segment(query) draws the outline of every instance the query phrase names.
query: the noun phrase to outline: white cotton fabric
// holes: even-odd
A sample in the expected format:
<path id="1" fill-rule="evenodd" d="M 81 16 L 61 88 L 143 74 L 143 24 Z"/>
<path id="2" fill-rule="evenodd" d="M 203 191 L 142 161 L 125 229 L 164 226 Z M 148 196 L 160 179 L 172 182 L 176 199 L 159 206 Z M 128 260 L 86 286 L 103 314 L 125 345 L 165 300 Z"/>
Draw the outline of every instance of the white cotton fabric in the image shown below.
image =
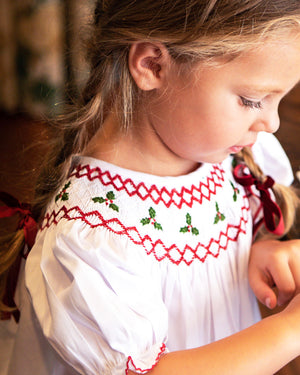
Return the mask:
<path id="1" fill-rule="evenodd" d="M 288 186 L 292 184 L 294 180 L 294 175 L 287 156 L 276 137 L 269 133 L 263 132 L 258 133 L 258 139 L 252 148 L 255 158 L 261 168 L 265 174 L 270 176 L 278 183 Z"/>
<path id="2" fill-rule="evenodd" d="M 41 375 L 125 375 L 128 368 L 141 374 L 154 367 L 161 355 L 169 351 L 198 347 L 230 335 L 260 320 L 258 305 L 247 281 L 247 266 L 252 237 L 252 216 L 248 199 L 243 188 L 234 181 L 230 157 L 220 165 L 204 164 L 197 170 L 185 176 L 173 177 L 161 177 L 130 171 L 93 158 L 75 157 L 73 173 L 50 206 L 26 263 L 25 277 L 29 295 L 25 293 L 22 276 L 20 283 L 21 297 L 21 318 L 8 375 Z M 263 137 L 263 147 L 268 141 L 272 148 L 263 152 L 259 144 L 255 146 L 256 156 L 266 170 L 271 170 L 283 180 L 288 182 L 291 169 L 280 145 L 269 135 Z M 271 168 L 277 154 L 280 161 L 278 169 Z"/>

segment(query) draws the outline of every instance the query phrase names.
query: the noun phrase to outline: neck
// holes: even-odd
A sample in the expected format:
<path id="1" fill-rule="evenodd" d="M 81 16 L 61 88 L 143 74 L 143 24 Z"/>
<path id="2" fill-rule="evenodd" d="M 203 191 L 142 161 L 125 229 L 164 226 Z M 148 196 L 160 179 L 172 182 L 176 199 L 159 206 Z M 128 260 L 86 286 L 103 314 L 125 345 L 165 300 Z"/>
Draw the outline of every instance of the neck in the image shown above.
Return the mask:
<path id="1" fill-rule="evenodd" d="M 119 166 L 128 169 L 140 172 L 152 174 L 160 176 L 177 176 L 189 173 L 196 169 L 199 165 L 199 163 L 183 159 L 176 155 L 163 144 L 158 136 L 149 123 L 143 121 L 143 126 L 137 125 L 133 125 L 130 130 L 122 130 L 117 118 L 114 114 L 110 114 L 90 142 L 83 153 L 84 155 L 96 158 Z"/>

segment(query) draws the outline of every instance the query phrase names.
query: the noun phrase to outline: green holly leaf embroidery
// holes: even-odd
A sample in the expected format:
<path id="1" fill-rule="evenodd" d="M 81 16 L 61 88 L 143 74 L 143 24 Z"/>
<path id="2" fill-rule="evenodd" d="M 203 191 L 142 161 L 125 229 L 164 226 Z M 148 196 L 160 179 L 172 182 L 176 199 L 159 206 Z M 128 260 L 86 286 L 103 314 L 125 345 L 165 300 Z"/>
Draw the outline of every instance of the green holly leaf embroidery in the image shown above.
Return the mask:
<path id="1" fill-rule="evenodd" d="M 224 214 L 220 212 L 218 203 L 216 201 L 216 210 L 217 212 L 214 220 L 214 224 L 217 224 L 220 220 L 223 221 L 225 220 L 225 216 Z"/>
<path id="2" fill-rule="evenodd" d="M 232 166 L 234 169 L 237 165 L 238 164 L 236 159 L 234 158 L 233 158 L 232 162 Z"/>
<path id="3" fill-rule="evenodd" d="M 109 203 L 109 208 L 113 209 L 115 211 L 119 212 L 119 207 L 116 205 L 112 203 L 110 205 Z"/>
<path id="4" fill-rule="evenodd" d="M 156 216 L 156 212 L 151 206 L 148 211 L 149 213 L 149 217 L 141 219 L 142 226 L 143 225 L 151 224 L 153 225 L 155 229 L 159 230 L 163 230 L 162 225 L 158 223 L 157 222 L 155 218 Z"/>
<path id="5" fill-rule="evenodd" d="M 230 183 L 233 189 L 234 194 L 233 195 L 233 199 L 236 203 L 237 199 L 237 194 L 241 193 L 240 192 L 238 188 L 234 186 L 234 185 L 231 180 Z"/>
<path id="6" fill-rule="evenodd" d="M 141 221 L 142 224 L 145 225 L 149 224 L 150 223 L 150 219 L 148 218 L 143 218 Z"/>
<path id="7" fill-rule="evenodd" d="M 154 219 L 156 215 L 156 214 L 155 210 L 151 207 L 150 206 L 149 212 L 150 218 Z"/>
<path id="8" fill-rule="evenodd" d="M 193 235 L 197 235 L 199 234 L 199 230 L 196 228 L 192 226 L 192 219 L 190 214 L 188 212 L 186 215 L 186 224 L 188 225 L 181 228 L 180 227 L 180 232 L 183 233 L 191 232 Z"/>
<path id="9" fill-rule="evenodd" d="M 113 191 L 109 191 L 106 195 L 106 198 L 109 200 L 114 200 L 115 199 L 115 195 L 114 195 Z"/>
<path id="10" fill-rule="evenodd" d="M 187 226 L 185 227 L 180 228 L 180 232 L 183 233 L 189 232 L 188 231 L 188 227 Z"/>
<path id="11" fill-rule="evenodd" d="M 91 199 L 96 203 L 104 203 L 105 201 L 106 200 L 102 197 L 95 197 Z"/>
<path id="12" fill-rule="evenodd" d="M 192 234 L 197 235 L 199 235 L 199 230 L 197 228 L 193 227 L 192 230 Z"/>
<path id="13" fill-rule="evenodd" d="M 162 230 L 162 228 L 161 224 L 160 224 L 156 222 L 154 222 L 154 228 L 158 230 Z"/>
<path id="14" fill-rule="evenodd" d="M 55 202 L 57 202 L 60 198 L 63 201 L 67 201 L 69 198 L 69 193 L 65 191 L 70 187 L 71 183 L 69 180 L 68 184 L 67 182 L 62 189 L 59 194 L 57 194 L 55 198 Z"/>
<path id="15" fill-rule="evenodd" d="M 69 198 L 69 193 L 63 193 L 61 197 L 62 202 L 63 201 L 67 201 Z"/>
<path id="16" fill-rule="evenodd" d="M 106 195 L 106 197 L 105 198 L 101 197 L 96 197 L 92 198 L 93 202 L 96 203 L 101 203 L 99 204 L 105 203 L 111 209 L 115 211 L 119 212 L 119 207 L 114 203 L 113 202 L 116 198 L 114 193 L 113 191 L 109 191 Z"/>
<path id="17" fill-rule="evenodd" d="M 192 222 L 191 217 L 191 216 L 188 212 L 186 215 L 186 223 L 189 225 L 191 225 L 191 220 Z"/>

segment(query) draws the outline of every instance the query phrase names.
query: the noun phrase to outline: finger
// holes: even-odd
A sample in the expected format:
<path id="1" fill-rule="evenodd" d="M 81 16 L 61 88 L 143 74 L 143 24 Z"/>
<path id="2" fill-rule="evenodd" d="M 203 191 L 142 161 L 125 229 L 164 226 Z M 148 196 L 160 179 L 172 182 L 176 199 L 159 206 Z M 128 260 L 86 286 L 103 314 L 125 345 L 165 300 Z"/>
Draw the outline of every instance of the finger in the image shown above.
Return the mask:
<path id="1" fill-rule="evenodd" d="M 294 281 L 295 285 L 295 294 L 298 294 L 300 291 L 300 260 L 299 258 L 299 263 L 293 262 L 290 265 L 290 269 L 293 276 Z"/>
<path id="2" fill-rule="evenodd" d="M 288 262 L 280 262 L 280 264 L 275 263 L 270 267 L 269 271 L 274 282 L 278 290 L 278 294 L 277 301 L 278 305 L 281 306 L 285 304 L 291 300 L 294 295 L 296 290 L 296 286 L 293 274 Z"/>
<path id="3" fill-rule="evenodd" d="M 262 272 L 258 270 L 252 269 L 254 270 L 249 270 L 249 282 L 252 289 L 256 297 L 259 301 L 270 309 L 273 309 L 277 304 L 277 297 L 273 289 L 274 284 L 273 280 L 269 275 Z"/>

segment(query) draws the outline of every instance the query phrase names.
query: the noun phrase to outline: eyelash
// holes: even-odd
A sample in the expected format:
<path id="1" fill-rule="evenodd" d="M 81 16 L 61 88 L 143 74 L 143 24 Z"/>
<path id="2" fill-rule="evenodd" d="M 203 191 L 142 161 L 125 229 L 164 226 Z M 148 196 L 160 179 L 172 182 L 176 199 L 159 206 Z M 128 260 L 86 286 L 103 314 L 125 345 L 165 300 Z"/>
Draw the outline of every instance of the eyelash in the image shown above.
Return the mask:
<path id="1" fill-rule="evenodd" d="M 242 105 L 246 107 L 254 109 L 254 108 L 256 109 L 260 109 L 262 108 L 262 104 L 259 100 L 259 102 L 252 101 L 243 97 L 240 97 L 242 102 Z"/>

